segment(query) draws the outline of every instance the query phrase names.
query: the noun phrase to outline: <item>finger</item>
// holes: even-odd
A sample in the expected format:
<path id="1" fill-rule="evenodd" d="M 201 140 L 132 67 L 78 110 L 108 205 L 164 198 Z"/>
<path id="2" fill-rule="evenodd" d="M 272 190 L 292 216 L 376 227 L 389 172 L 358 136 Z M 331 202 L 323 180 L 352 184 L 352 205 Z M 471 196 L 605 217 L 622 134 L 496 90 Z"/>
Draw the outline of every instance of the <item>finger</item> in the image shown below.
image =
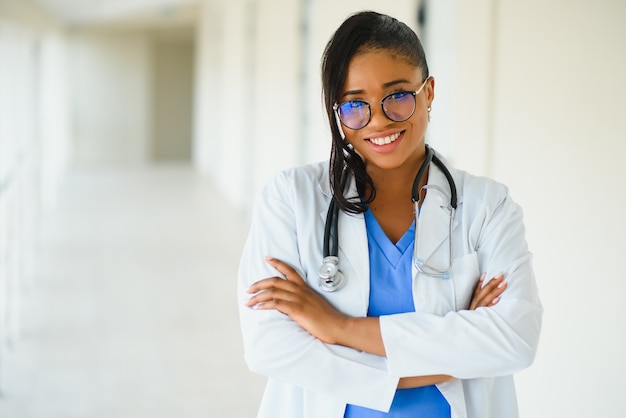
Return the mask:
<path id="1" fill-rule="evenodd" d="M 252 294 L 259 292 L 264 291 L 275 288 L 288 289 L 294 289 L 297 285 L 282 278 L 274 276 L 276 277 L 272 277 L 260 280 L 254 283 L 248 288 L 247 293 Z"/>
<path id="2" fill-rule="evenodd" d="M 272 299 L 267 301 L 261 302 L 249 307 L 254 310 L 261 310 L 266 311 L 273 310 L 277 311 L 294 319 L 294 316 L 298 310 L 296 309 L 297 305 L 291 302 L 279 299 Z"/>
<path id="3" fill-rule="evenodd" d="M 500 297 L 504 292 L 508 286 L 508 282 L 503 281 L 484 297 L 483 300 L 484 301 L 489 303 L 489 306 L 492 306 L 498 303 L 500 299 Z"/>
<path id="4" fill-rule="evenodd" d="M 474 310 L 477 306 L 478 301 L 480 298 L 481 291 L 483 287 L 483 283 L 485 278 L 486 278 L 486 273 L 482 273 L 478 281 L 473 293 L 472 298 L 470 305 L 470 310 Z"/>
<path id="5" fill-rule="evenodd" d="M 484 279 L 486 278 L 486 273 L 482 273 L 480 277 L 474 290 L 474 292 L 473 296 L 476 297 L 478 296 L 483 286 Z"/>
<path id="6" fill-rule="evenodd" d="M 474 291 L 473 297 L 470 303 L 470 309 L 476 309 L 477 307 L 490 306 L 496 297 L 497 297 L 502 293 L 503 289 L 498 289 L 502 284 L 504 279 L 504 275 L 499 275 L 493 278 L 485 284 L 484 283 L 485 274 L 483 272 L 478 282 Z"/>
<path id="7" fill-rule="evenodd" d="M 504 280 L 503 276 L 499 276 L 493 279 L 483 287 L 479 293 L 475 297 L 473 301 L 476 307 L 488 306 L 492 306 L 498 302 L 501 294 L 506 290 L 507 284 Z"/>
<path id="8" fill-rule="evenodd" d="M 261 302 L 256 304 L 247 306 L 250 308 L 256 310 L 275 310 L 288 316 L 289 312 L 286 308 L 286 304 L 282 303 L 282 304 L 278 301 L 272 300 Z"/>
<path id="9" fill-rule="evenodd" d="M 270 257 L 265 257 L 266 262 L 277 270 L 284 275 L 286 279 L 290 281 L 301 285 L 305 285 L 305 282 L 297 272 L 294 268 L 280 260 Z"/>
<path id="10" fill-rule="evenodd" d="M 260 304 L 264 304 L 268 302 L 272 302 L 276 304 L 287 303 L 298 303 L 302 298 L 297 294 L 284 289 L 272 288 L 273 289 L 266 290 L 259 292 L 254 295 L 247 301 L 245 305 L 249 307 L 254 307 Z"/>
<path id="11" fill-rule="evenodd" d="M 481 297 L 485 297 L 491 295 L 497 296 L 503 292 L 503 288 L 507 287 L 503 275 L 498 275 L 491 280 L 482 288 L 480 293 Z"/>
<path id="12" fill-rule="evenodd" d="M 491 292 L 496 288 L 501 285 L 501 284 L 504 280 L 504 276 L 502 275 L 498 275 L 493 278 L 486 283 L 481 286 L 477 291 L 476 295 L 479 297 L 483 297 Z"/>

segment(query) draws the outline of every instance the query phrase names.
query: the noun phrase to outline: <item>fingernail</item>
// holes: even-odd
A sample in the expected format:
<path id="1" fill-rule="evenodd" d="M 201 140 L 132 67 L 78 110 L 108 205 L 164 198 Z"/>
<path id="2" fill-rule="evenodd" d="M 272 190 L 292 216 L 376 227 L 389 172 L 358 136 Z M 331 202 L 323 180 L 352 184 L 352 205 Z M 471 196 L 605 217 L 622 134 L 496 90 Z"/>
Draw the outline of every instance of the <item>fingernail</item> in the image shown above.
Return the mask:
<path id="1" fill-rule="evenodd" d="M 496 287 L 500 288 L 506 285 L 507 284 L 504 280 Z"/>
<path id="2" fill-rule="evenodd" d="M 480 277 L 479 280 L 479 281 L 483 281 L 486 277 L 486 273 L 484 272 L 483 272 Z"/>

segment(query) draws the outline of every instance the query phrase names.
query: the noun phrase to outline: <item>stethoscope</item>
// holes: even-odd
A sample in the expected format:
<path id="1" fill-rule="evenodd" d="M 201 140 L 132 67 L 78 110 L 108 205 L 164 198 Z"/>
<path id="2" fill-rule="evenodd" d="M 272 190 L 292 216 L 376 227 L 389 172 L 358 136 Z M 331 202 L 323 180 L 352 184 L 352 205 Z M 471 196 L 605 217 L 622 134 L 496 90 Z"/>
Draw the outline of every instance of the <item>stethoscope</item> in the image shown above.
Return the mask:
<path id="1" fill-rule="evenodd" d="M 433 149 L 426 145 L 426 156 L 414 180 L 412 188 L 412 200 L 416 217 L 415 228 L 414 254 L 413 261 L 415 266 L 419 273 L 435 277 L 449 278 L 452 267 L 452 244 L 451 240 L 454 215 L 457 205 L 457 194 L 455 182 L 450 172 L 444 164 L 435 153 Z M 419 213 L 420 191 L 419 185 L 431 161 L 440 169 L 446 178 L 450 187 L 449 222 L 449 262 L 447 268 L 439 269 L 426 265 L 424 261 L 418 258 L 418 241 L 417 237 L 419 226 L 418 217 Z M 322 290 L 328 292 L 333 292 L 342 288 L 345 284 L 346 278 L 339 268 L 338 245 L 338 228 L 339 208 L 333 197 L 329 205 L 324 231 L 323 250 L 323 261 L 319 271 L 319 285 Z M 349 177 L 348 170 L 344 168 L 340 182 L 340 190 L 344 191 Z M 446 195 L 444 190 L 437 186 L 427 185 L 421 190 L 430 188 Z"/>

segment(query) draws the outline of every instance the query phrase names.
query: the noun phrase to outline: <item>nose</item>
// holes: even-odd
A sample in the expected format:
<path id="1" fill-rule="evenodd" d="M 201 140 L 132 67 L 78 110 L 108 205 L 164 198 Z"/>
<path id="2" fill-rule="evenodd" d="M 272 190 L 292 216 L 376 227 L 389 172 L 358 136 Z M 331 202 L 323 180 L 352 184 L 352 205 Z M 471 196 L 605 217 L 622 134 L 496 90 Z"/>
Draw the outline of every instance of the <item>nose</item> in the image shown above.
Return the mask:
<path id="1" fill-rule="evenodd" d="M 371 112 L 369 125 L 376 126 L 385 126 L 393 122 L 386 116 L 383 110 L 381 102 L 374 105 L 370 105 L 370 112 Z"/>

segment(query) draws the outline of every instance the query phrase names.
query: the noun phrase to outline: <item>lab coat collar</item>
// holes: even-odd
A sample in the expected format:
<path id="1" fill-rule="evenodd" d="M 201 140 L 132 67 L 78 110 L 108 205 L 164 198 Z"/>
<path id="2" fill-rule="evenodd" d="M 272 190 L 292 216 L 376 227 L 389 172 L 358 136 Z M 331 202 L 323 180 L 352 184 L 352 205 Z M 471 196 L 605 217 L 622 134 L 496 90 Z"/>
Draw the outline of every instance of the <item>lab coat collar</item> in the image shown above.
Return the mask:
<path id="1" fill-rule="evenodd" d="M 426 263 L 431 264 L 430 258 L 433 254 L 442 244 L 447 243 L 450 234 L 449 224 L 450 187 L 444 173 L 431 161 L 428 177 L 428 185 L 433 185 L 446 191 L 445 195 L 436 190 L 431 190 L 427 192 L 421 207 L 420 217 L 423 217 L 420 226 L 418 239 L 420 256 Z M 339 221 L 340 257 L 347 261 L 362 259 L 364 253 L 367 254 L 367 237 L 362 214 L 357 215 L 347 214 L 340 210 Z M 463 201 L 463 189 L 457 172 L 445 159 L 438 155 L 454 178 L 457 190 L 457 211 Z M 329 204 L 332 197 L 330 186 L 328 169 L 325 169 L 321 177 L 319 186 L 322 193 L 326 196 Z M 347 196 L 358 196 L 355 178 L 351 176 Z M 325 221 L 327 214 L 327 208 L 319 214 Z M 435 262 L 434 267 L 448 267 Z M 355 263 L 354 268 L 360 271 L 359 263 Z M 453 220 L 453 230 L 459 222 Z M 349 241 L 345 241 L 346 237 L 350 237 Z M 349 245 L 341 244 L 345 242 L 349 242 Z M 368 270 L 362 272 L 369 274 Z"/>
<path id="2" fill-rule="evenodd" d="M 329 166 L 329 162 L 324 163 L 324 168 L 321 175 L 319 185 L 320 190 L 322 193 L 324 195 L 330 199 L 332 196 L 330 185 Z"/>
<path id="3" fill-rule="evenodd" d="M 449 186 L 444 174 L 441 171 L 432 161 L 429 168 L 429 184 L 436 184 L 449 192 Z M 329 170 L 329 163 L 328 161 L 324 163 L 324 168 L 321 175 L 319 185 L 320 190 L 324 195 L 330 199 L 332 196 L 330 185 Z M 457 190 L 457 201 L 460 206 L 462 200 L 463 190 L 456 171 L 445 158 L 435 151 L 440 160 L 444 163 L 454 178 Z M 350 195 L 356 195 L 357 192 L 354 178 L 351 178 Z"/>

